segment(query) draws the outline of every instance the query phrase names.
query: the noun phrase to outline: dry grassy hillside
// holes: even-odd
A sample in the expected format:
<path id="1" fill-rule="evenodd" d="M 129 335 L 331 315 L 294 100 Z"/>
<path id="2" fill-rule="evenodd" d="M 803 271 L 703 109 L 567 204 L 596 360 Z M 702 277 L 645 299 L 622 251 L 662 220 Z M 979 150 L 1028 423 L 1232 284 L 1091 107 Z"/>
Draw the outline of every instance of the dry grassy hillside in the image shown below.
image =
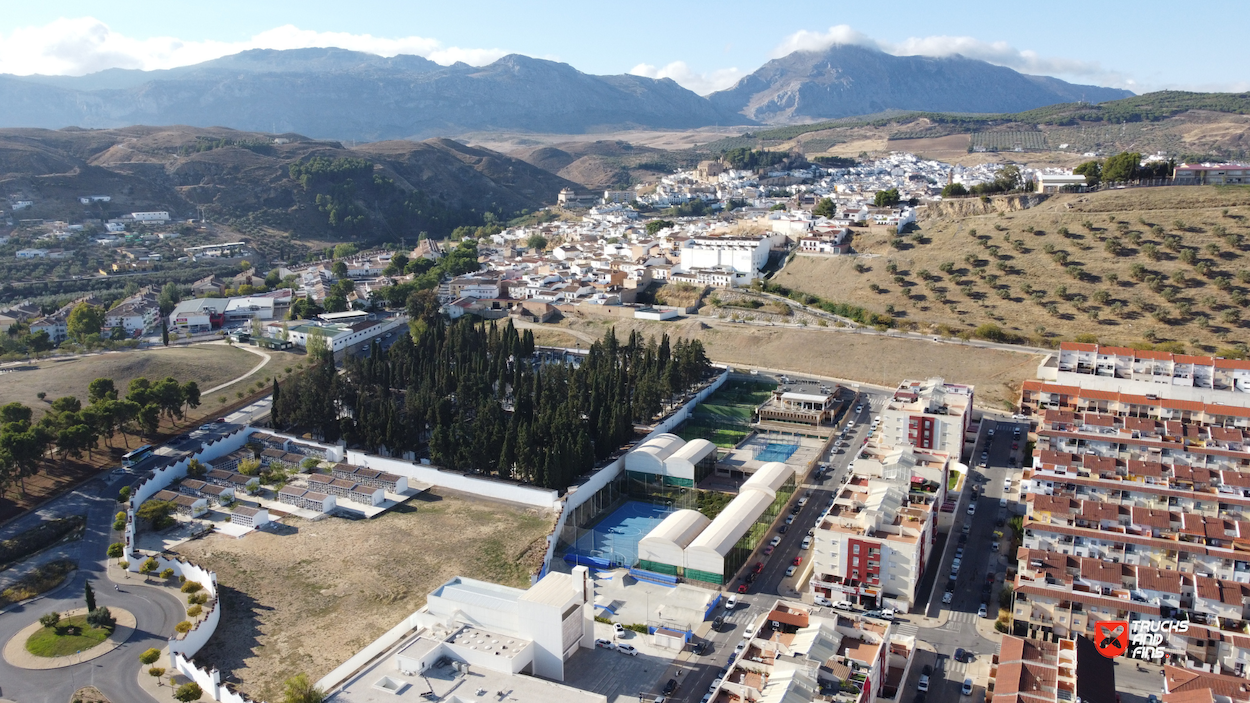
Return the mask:
<path id="1" fill-rule="evenodd" d="M 857 303 L 877 312 L 893 311 L 901 326 L 947 334 L 973 334 L 981 325 L 996 324 L 1008 335 L 1042 344 L 1089 335 L 1105 343 L 1132 344 L 1171 342 L 1170 347 L 1211 353 L 1249 341 L 1245 309 L 1250 290 L 1250 188 L 1174 187 L 1056 196 L 1026 210 L 1002 211 L 973 199 L 948 205 L 920 222 L 919 231 L 904 238 L 857 234 L 853 243 L 860 256 L 833 258 L 796 257 L 775 279 L 776 283 L 833 301 Z"/>

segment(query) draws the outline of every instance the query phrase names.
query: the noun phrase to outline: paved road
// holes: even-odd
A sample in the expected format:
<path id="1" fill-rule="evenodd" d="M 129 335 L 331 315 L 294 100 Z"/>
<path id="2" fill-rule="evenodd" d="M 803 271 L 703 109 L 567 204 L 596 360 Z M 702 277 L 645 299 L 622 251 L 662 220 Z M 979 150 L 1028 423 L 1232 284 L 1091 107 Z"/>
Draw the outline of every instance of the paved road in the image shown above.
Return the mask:
<path id="1" fill-rule="evenodd" d="M 142 586 L 138 578 L 116 590 L 105 574 L 103 557 L 111 537 L 111 523 L 118 506 L 113 498 L 118 488 L 132 478 L 128 475 L 113 477 L 106 474 L 82 485 L 77 489 L 10 523 L 0 530 L 1 538 L 33 526 L 43 519 L 85 513 L 87 517 L 86 533 L 82 539 L 56 550 L 56 555 L 78 560 L 79 568 L 67 583 L 45 595 L 0 613 L 0 642 L 4 642 L 47 612 L 83 607 L 84 581 L 91 579 L 100 605 L 124 607 L 136 616 L 137 630 L 126 643 L 98 659 L 61 669 L 34 671 L 15 668 L 0 658 L 0 696 L 21 703 L 68 700 L 75 689 L 92 682 L 113 701 L 154 702 L 138 685 L 138 653 L 150 647 L 163 648 L 175 624 L 184 618 L 183 604 L 175 598 L 157 589 Z"/>
<path id="2" fill-rule="evenodd" d="M 1019 458 L 1023 450 L 1027 427 L 1022 424 L 1020 439 L 1013 437 L 1014 423 L 988 418 L 982 420 L 982 432 L 972 454 L 972 467 L 960 500 L 949 524 L 949 532 L 938 539 L 938 557 L 922 585 L 926 589 L 933 582 L 932 591 L 922 590 L 924 612 L 930 618 L 941 618 L 941 626 L 917 626 L 917 638 L 932 647 L 933 651 L 920 651 L 903 690 L 913 692 L 925 665 L 933 669 L 928 700 L 956 702 L 962 699 L 960 690 L 972 667 L 978 667 L 974 682 L 974 698 L 984 690 L 984 660 L 997 652 L 998 640 L 987 639 L 977 629 L 978 621 L 987 626 L 998 613 L 998 598 L 1008 561 L 1008 540 L 1005 534 L 997 552 L 990 549 L 996 530 L 1005 530 L 1005 523 L 1019 507 Z M 956 578 L 950 579 L 950 565 L 961 545 L 963 549 L 962 563 Z M 962 648 L 976 657 L 978 664 L 953 659 L 956 648 Z M 953 595 L 951 604 L 942 604 L 942 594 L 949 590 Z M 981 620 L 977 612 L 983 602 L 987 607 L 987 619 Z M 1009 475 L 1012 479 L 1012 491 L 1005 493 L 1003 481 Z M 967 539 L 960 543 L 965 523 L 968 527 Z M 967 515 L 968 506 L 976 503 L 974 515 Z M 989 466 L 980 467 L 983 450 Z M 972 500 L 973 487 L 978 487 L 978 499 Z M 993 439 L 988 436 L 989 428 L 996 430 Z M 1005 507 L 1000 503 L 1005 496 L 1008 502 Z"/>
<path id="3" fill-rule="evenodd" d="M 831 466 L 823 480 L 817 481 L 811 476 L 796 493 L 800 497 L 810 492 L 807 503 L 794 516 L 794 521 L 771 556 L 764 558 L 759 552 L 747 562 L 741 575 L 726 588 L 735 589 L 742 583 L 741 577 L 761 560 L 765 568 L 748 587 L 748 593 L 736 596 L 737 606 L 731 610 L 722 610 L 717 613 L 724 616 L 725 624 L 720 631 L 709 631 L 704 638 L 712 647 L 705 655 L 692 657 L 682 669 L 681 686 L 672 698 L 675 702 L 698 703 L 725 666 L 750 627 L 759 627 L 763 616 L 779 597 L 802 599 L 793 591 L 794 579 L 785 577 L 785 572 L 795 556 L 803 556 L 805 564 L 811 553 L 801 549 L 801 543 L 818 516 L 824 513 L 867 434 L 874 409 L 879 409 L 887 394 L 875 391 L 869 393 L 861 392 L 858 397 L 864 404 L 863 412 L 855 414 L 853 401 L 847 411 L 857 426 L 848 436 L 848 447 L 837 448 L 820 459 Z M 779 527 L 791 513 L 787 510 L 776 520 Z M 779 533 L 775 526 L 768 533 L 768 540 Z"/>

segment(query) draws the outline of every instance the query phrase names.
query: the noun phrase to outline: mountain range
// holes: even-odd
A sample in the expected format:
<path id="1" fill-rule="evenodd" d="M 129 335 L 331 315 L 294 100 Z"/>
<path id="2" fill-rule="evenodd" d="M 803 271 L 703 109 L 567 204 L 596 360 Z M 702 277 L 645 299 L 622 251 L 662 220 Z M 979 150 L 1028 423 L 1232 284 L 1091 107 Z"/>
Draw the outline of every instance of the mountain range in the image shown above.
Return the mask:
<path id="1" fill-rule="evenodd" d="M 799 52 L 771 61 L 729 89 L 703 98 L 670 80 L 627 75 L 600 76 L 583 73 L 566 64 L 513 54 L 478 68 L 460 62 L 446 67 L 417 56 L 384 57 L 341 49 L 253 50 L 190 66 L 156 71 L 113 69 L 78 77 L 0 75 L 0 126 L 58 129 L 62 127 L 113 128 L 140 125 L 218 126 L 267 133 L 295 132 L 319 139 L 372 141 L 454 135 L 470 131 L 510 131 L 574 134 L 629 128 L 684 129 L 718 125 L 803 122 L 896 109 L 971 112 L 1010 112 L 1079 100 L 1098 102 L 1132 95 L 1126 91 L 1070 84 L 1053 78 L 1030 76 L 967 57 L 899 57 L 859 46 L 836 46 L 822 52 Z"/>

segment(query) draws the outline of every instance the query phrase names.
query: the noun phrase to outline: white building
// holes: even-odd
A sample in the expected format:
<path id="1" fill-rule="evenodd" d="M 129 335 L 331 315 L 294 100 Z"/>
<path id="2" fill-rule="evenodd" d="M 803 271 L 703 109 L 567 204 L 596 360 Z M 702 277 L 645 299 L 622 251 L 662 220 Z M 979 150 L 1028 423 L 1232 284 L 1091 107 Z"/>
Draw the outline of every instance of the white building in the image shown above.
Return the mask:
<path id="1" fill-rule="evenodd" d="M 970 426 L 974 399 L 974 386 L 949 383 L 940 378 L 931 378 L 925 381 L 906 380 L 901 383 L 880 413 L 882 420 L 879 431 L 880 442 L 886 446 L 898 447 L 908 445 L 925 450 L 938 450 L 956 457 L 962 457 L 965 436 Z"/>
<path id="2" fill-rule="evenodd" d="M 26 248 L 16 251 L 16 258 L 21 259 L 38 259 L 47 258 L 49 250 L 40 248 Z"/>
<path id="3" fill-rule="evenodd" d="M 165 222 L 170 220 L 170 214 L 166 211 L 152 211 L 148 212 L 137 212 L 131 213 L 131 217 L 136 221 L 141 222 Z"/>
<path id="4" fill-rule="evenodd" d="M 726 267 L 738 275 L 738 282 L 749 283 L 767 263 L 772 241 L 766 237 L 751 238 L 745 237 L 696 237 L 683 241 L 680 252 L 680 266 L 685 271 Z"/>
<path id="5" fill-rule="evenodd" d="M 295 345 L 306 349 L 309 336 L 319 334 L 323 336 L 330 351 L 336 353 L 348 348 L 365 342 L 377 336 L 390 327 L 382 322 L 374 321 L 363 321 L 350 324 L 303 322 L 284 328 L 284 324 L 270 323 L 266 326 L 266 336 L 280 338 L 285 334 L 287 339 Z"/>
<path id="6" fill-rule="evenodd" d="M 94 195 L 90 196 L 81 196 L 79 199 L 81 204 L 90 204 L 96 202 L 107 202 L 111 201 L 111 196 L 103 195 Z"/>
<path id="7" fill-rule="evenodd" d="M 1250 407 L 1250 361 L 1204 356 L 1183 355 L 1080 343 L 1062 343 L 1057 357 L 1049 357 L 1039 368 L 1039 378 L 1062 385 L 1079 387 L 1087 390 L 1163 397 L 1176 400 Z"/>

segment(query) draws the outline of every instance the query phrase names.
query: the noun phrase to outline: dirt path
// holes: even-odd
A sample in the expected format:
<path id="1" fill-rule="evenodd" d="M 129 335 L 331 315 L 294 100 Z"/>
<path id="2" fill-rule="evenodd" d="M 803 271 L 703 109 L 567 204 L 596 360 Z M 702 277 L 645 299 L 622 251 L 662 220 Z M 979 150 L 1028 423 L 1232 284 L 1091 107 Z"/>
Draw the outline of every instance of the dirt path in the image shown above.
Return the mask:
<path id="1" fill-rule="evenodd" d="M 246 373 L 234 379 L 218 385 L 207 390 L 201 391 L 201 395 L 205 396 L 230 386 L 255 374 L 268 364 L 271 359 L 270 355 L 258 349 L 247 346 L 239 346 L 240 349 L 262 357 L 262 361 Z M 225 345 L 225 342 L 211 342 L 207 344 L 211 344 Z"/>

